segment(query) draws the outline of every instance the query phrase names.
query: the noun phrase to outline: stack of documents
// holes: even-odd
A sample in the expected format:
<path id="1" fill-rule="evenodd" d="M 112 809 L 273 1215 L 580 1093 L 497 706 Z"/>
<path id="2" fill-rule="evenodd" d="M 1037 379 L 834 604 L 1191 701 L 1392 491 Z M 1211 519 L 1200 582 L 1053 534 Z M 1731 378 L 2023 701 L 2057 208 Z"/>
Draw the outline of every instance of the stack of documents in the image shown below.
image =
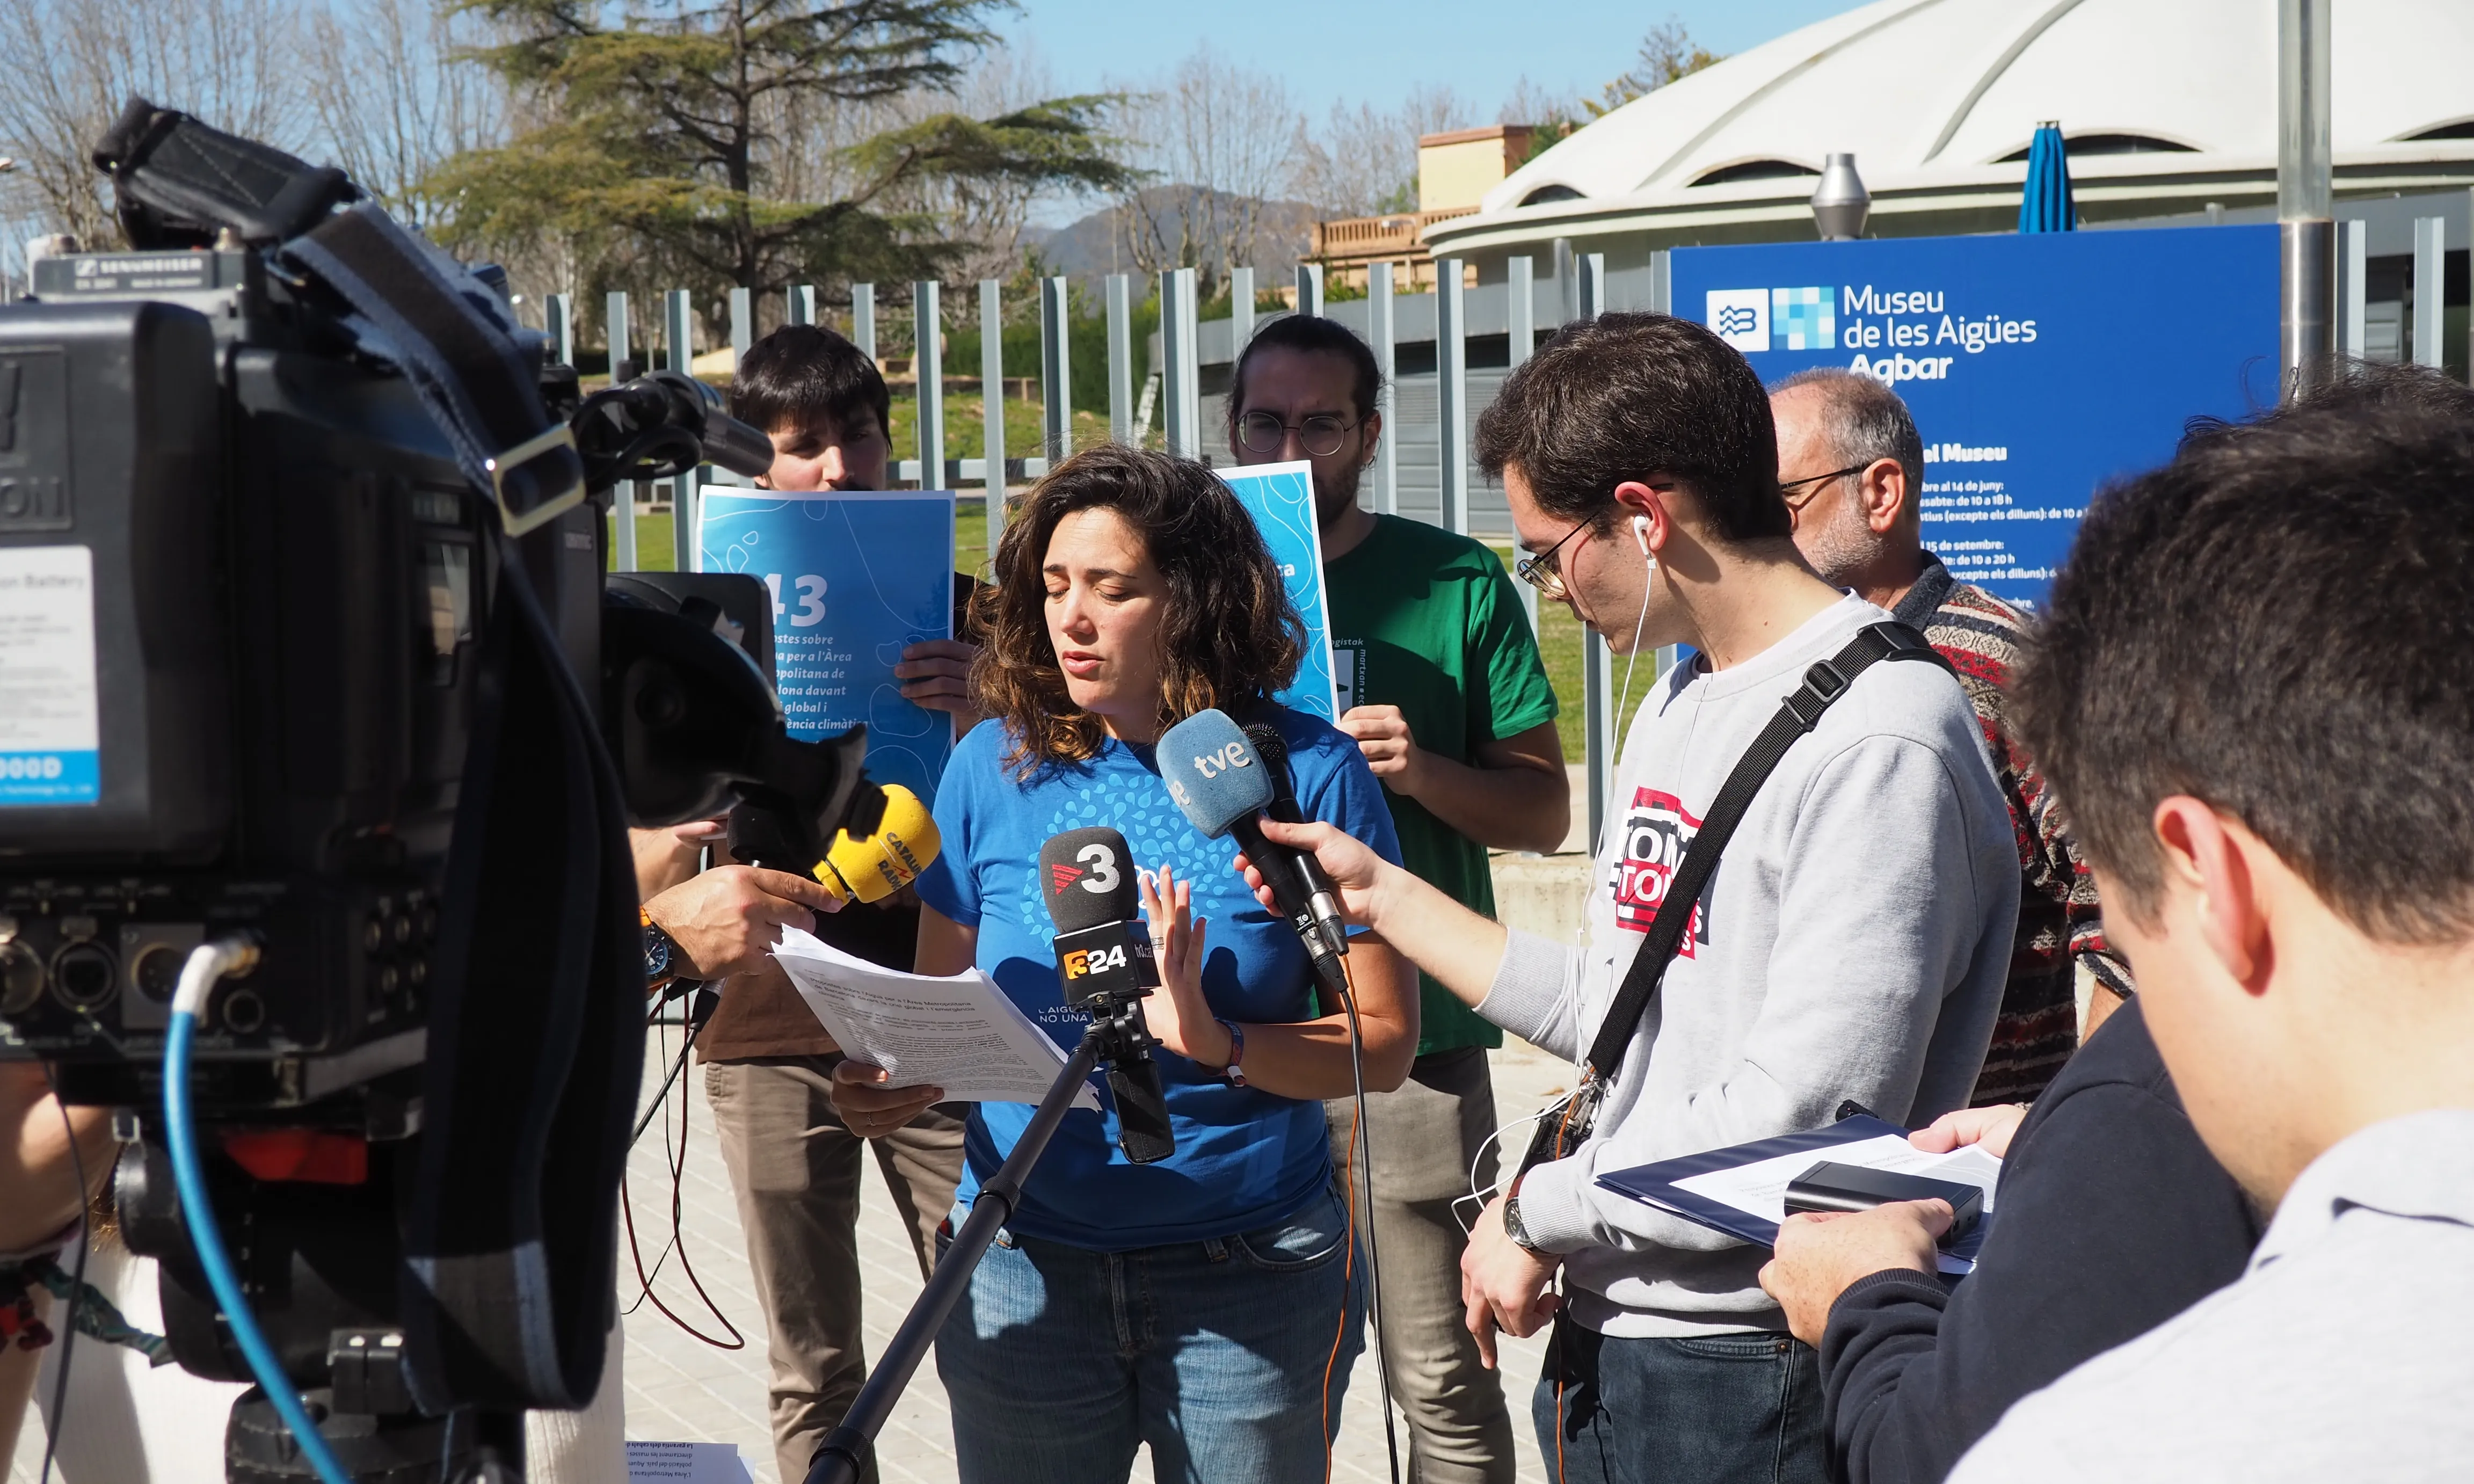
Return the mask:
<path id="1" fill-rule="evenodd" d="M 889 970 L 834 948 L 802 930 L 787 927 L 774 954 L 796 989 L 847 1058 L 885 1068 L 891 1087 L 937 1086 L 949 1101 L 1038 1103 L 1068 1060 L 1067 1053 L 977 968 L 949 978 Z M 1087 1082 L 1072 1106 L 1098 1110 L 1099 1103 Z"/>
<path id="2" fill-rule="evenodd" d="M 1944 1155 L 1926 1154 L 1909 1145 L 1905 1131 L 1880 1119 L 1858 1114 L 1818 1131 L 1783 1136 L 1601 1175 L 1599 1186 L 1759 1246 L 1774 1245 L 1784 1211 L 1786 1185 L 1817 1162 L 1831 1161 L 1975 1185 L 1984 1191 L 1983 1215 L 1970 1233 L 1940 1253 L 1940 1270 L 1950 1274 L 1969 1273 L 1993 1218 L 2001 1160 L 1974 1145 Z"/>

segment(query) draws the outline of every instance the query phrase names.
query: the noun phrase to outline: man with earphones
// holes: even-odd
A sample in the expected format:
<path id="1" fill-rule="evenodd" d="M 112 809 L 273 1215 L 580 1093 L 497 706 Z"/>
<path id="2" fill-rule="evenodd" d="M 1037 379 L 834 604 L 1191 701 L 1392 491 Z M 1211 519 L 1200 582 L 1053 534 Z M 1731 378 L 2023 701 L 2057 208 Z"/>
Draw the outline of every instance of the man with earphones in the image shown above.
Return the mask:
<path id="1" fill-rule="evenodd" d="M 1597 1186 L 1601 1174 L 1831 1124 L 1846 1102 L 1912 1125 L 1966 1105 L 2000 1005 L 2019 891 L 2011 826 L 1965 692 L 1938 663 L 1863 667 L 1786 748 L 1734 829 L 1645 1009 L 1621 1038 L 1587 1132 L 1517 1174 L 1484 1207 L 1462 1263 L 1467 1324 L 1492 1358 L 1494 1334 L 1557 1326 L 1532 1403 L 1542 1451 L 1561 1481 L 1814 1481 L 1828 1477 L 1816 1359 L 1757 1281 L 1766 1252 Z M 1659 314 L 1612 314 L 1568 327 L 1510 376 L 1477 427 L 1478 461 L 1503 482 L 1529 579 L 1627 657 L 1686 644 L 1694 660 L 1654 679 L 1630 724 L 1579 948 L 1504 929 L 1323 826 L 1265 826 L 1267 836 L 1316 850 L 1352 919 L 1370 925 L 1488 1021 L 1576 1059 L 1591 1045 L 1704 818 L 1758 734 L 1886 611 L 1824 584 L 1794 547 L 1766 390 L 1742 357 L 1701 326 Z"/>
<path id="2" fill-rule="evenodd" d="M 1419 522 L 1367 511 L 1358 501 L 1360 479 L 1383 434 L 1379 369 L 1370 349 L 1347 328 L 1326 318 L 1298 314 L 1272 321 L 1242 351 L 1227 401 L 1230 450 L 1240 465 L 1299 460 L 1311 463 L 1344 730 L 1351 735 L 1383 787 L 1404 859 L 1415 873 L 1479 913 L 1494 912 L 1489 848 L 1554 851 L 1569 830 L 1570 797 L 1555 720 L 1558 705 L 1526 618 L 1501 560 L 1481 543 Z M 1515 1475 L 1512 1424 L 1499 1385 L 1462 1322 L 1458 1264 L 1467 1241 L 1454 1203 L 1467 1194 L 1473 1166 L 1492 1183 L 1496 1111 L 1487 1054 L 1502 1034 L 1428 977 L 1421 982 L 1419 1048 L 1408 1081 L 1397 1090 L 1368 1095 L 1364 1149 L 1382 1303 L 1378 1321 L 1394 1397 L 1407 1419 L 1415 1476 L 1428 1484 L 1510 1484 Z M 1344 1099 L 1329 1106 L 1335 1164 L 1348 1157 L 1355 1106 Z"/>

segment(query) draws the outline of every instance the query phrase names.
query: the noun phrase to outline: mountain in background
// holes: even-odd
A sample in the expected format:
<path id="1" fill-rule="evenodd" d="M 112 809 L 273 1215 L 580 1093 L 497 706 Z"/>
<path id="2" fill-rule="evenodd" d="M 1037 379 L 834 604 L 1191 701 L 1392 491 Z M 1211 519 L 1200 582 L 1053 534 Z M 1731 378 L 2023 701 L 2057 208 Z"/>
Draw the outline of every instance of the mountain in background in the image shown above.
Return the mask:
<path id="1" fill-rule="evenodd" d="M 1138 272 L 1118 226 L 1120 209 L 1151 211 L 1161 239 L 1177 241 L 1176 214 L 1191 203 L 1196 216 L 1206 219 L 1215 213 L 1209 207 L 1234 205 L 1240 198 L 1189 186 L 1162 185 L 1142 190 L 1129 206 L 1112 206 L 1059 228 L 1025 231 L 1024 247 L 1037 251 L 1053 269 L 1095 294 L 1102 291 L 1106 274 Z M 1293 281 L 1296 266 L 1307 250 L 1310 226 L 1323 214 L 1302 201 L 1262 202 L 1252 255 L 1259 287 L 1266 290 Z M 1234 213 L 1225 208 L 1216 213 L 1225 218 Z M 1137 300 L 1147 291 L 1137 285 Z"/>

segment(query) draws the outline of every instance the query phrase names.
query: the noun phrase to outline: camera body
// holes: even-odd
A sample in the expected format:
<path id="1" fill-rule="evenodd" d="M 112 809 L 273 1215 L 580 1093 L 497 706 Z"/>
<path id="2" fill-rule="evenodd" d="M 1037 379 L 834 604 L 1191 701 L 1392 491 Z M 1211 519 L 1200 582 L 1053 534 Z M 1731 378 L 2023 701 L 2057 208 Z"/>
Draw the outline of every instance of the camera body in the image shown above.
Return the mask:
<path id="1" fill-rule="evenodd" d="M 241 930 L 262 946 L 256 968 L 217 987 L 199 1025 L 196 1090 L 202 1113 L 294 1111 L 419 1065 L 445 871 L 481 675 L 477 645 L 500 595 L 502 551 L 524 563 L 574 672 L 598 674 L 603 505 L 590 500 L 515 544 L 488 540 L 489 512 L 407 379 L 357 353 L 330 316 L 303 301 L 255 252 L 201 250 L 56 256 L 37 263 L 35 300 L 0 306 L 0 1055 L 51 1060 L 74 1101 L 143 1104 L 182 961 L 205 938 Z M 379 1095 L 327 1113 L 385 1137 L 402 1100 Z"/>

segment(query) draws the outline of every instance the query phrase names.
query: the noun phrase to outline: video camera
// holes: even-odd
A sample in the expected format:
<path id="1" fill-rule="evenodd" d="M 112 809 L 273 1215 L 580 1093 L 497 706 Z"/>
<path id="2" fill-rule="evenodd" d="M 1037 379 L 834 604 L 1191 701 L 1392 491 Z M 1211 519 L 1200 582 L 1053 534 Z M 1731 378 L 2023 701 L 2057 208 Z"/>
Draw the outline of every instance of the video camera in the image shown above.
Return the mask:
<path id="1" fill-rule="evenodd" d="M 200 944 L 233 941 L 247 950 L 195 1013 L 191 1095 L 213 1208 L 250 1237 L 238 1259 L 284 1373 L 302 1389 L 329 1387 L 330 1439 L 364 1477 L 412 1458 L 507 1478 L 506 1419 L 592 1398 L 611 1320 L 617 1192 L 641 1074 L 644 981 L 626 825 L 666 826 L 740 807 L 808 862 L 883 805 L 861 775 L 864 732 L 811 742 L 788 737 L 773 691 L 699 597 L 672 605 L 604 594 L 606 494 L 618 480 L 673 477 L 704 462 L 762 474 L 771 446 L 690 377 L 662 372 L 588 395 L 514 319 L 497 270 L 467 270 L 385 218 L 345 177 L 134 99 L 97 149 L 133 250 L 41 259 L 30 300 L 0 306 L 0 1058 L 45 1060 L 64 1100 L 130 1109 L 117 1200 L 131 1247 L 163 1260 L 166 1326 L 183 1366 L 220 1379 L 250 1376 L 190 1249 L 158 1116 L 176 989 Z M 309 1476 L 270 1418 L 236 1411 L 229 1448 L 235 1478 Z"/>

